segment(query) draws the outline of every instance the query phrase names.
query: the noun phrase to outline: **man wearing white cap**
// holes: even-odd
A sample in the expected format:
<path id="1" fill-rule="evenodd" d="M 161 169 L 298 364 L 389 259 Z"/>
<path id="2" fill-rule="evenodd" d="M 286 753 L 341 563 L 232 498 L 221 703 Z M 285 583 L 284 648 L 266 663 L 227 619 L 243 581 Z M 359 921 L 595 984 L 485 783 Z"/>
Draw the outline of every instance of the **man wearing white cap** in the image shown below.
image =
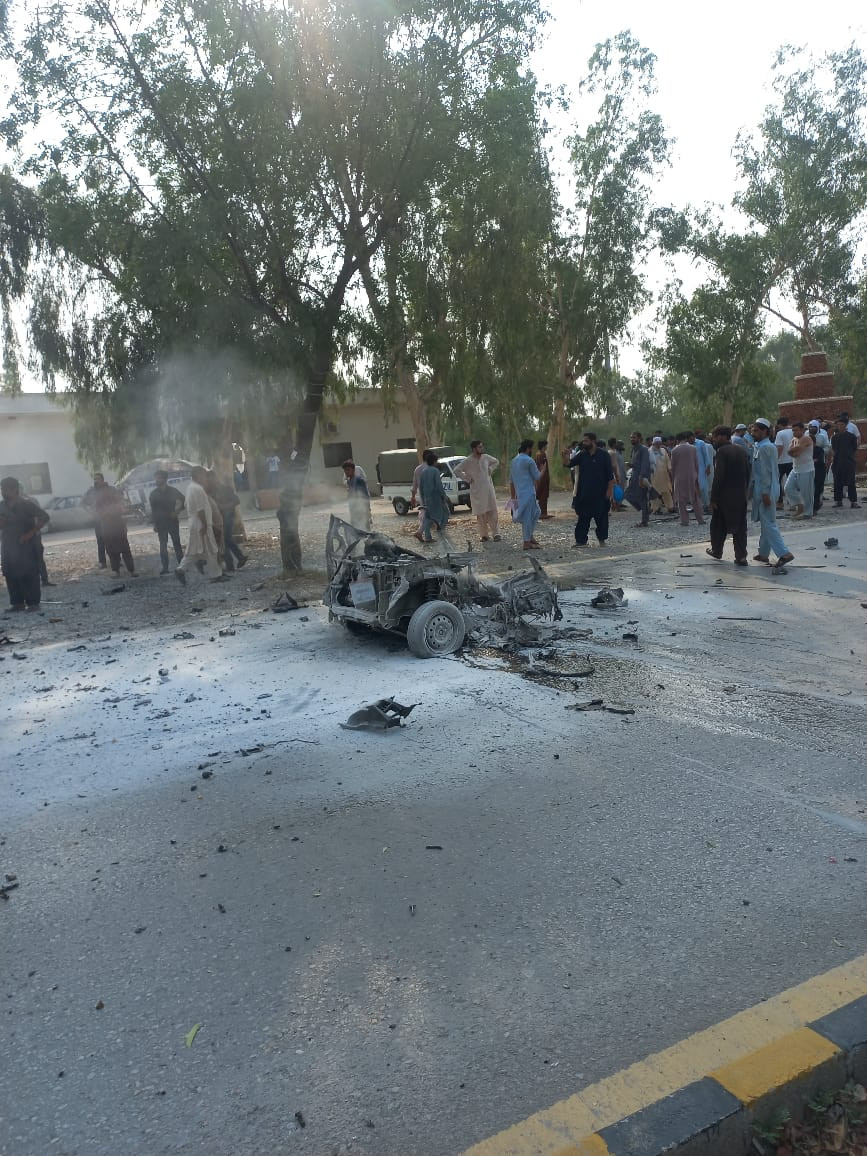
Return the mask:
<path id="1" fill-rule="evenodd" d="M 753 434 L 755 441 L 752 478 L 750 488 L 752 499 L 752 522 L 760 522 L 760 536 L 758 550 L 755 561 L 770 564 L 770 553 L 776 553 L 779 565 L 793 560 L 794 555 L 786 547 L 776 521 L 776 502 L 780 494 L 780 481 L 777 448 L 769 439 L 771 425 L 767 419 L 757 418 L 753 424 Z"/>

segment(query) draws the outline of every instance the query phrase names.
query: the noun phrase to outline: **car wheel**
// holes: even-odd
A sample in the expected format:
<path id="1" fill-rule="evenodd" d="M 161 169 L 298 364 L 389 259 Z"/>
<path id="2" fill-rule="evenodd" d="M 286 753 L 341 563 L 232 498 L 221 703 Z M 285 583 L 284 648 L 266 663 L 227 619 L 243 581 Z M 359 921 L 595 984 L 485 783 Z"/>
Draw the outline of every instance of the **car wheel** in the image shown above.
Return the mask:
<path id="1" fill-rule="evenodd" d="M 454 515 L 456 509 L 455 505 L 448 496 L 446 499 L 450 515 Z"/>
<path id="2" fill-rule="evenodd" d="M 406 516 L 410 511 L 410 507 L 409 503 L 405 498 L 399 497 L 395 497 L 392 502 L 395 512 L 400 516 Z"/>
<path id="3" fill-rule="evenodd" d="M 460 610 L 451 603 L 441 600 L 435 600 L 421 604 L 413 614 L 407 627 L 407 641 L 409 649 L 417 657 L 428 658 L 451 654 L 457 651 L 463 643 L 466 631 L 465 621 Z"/>

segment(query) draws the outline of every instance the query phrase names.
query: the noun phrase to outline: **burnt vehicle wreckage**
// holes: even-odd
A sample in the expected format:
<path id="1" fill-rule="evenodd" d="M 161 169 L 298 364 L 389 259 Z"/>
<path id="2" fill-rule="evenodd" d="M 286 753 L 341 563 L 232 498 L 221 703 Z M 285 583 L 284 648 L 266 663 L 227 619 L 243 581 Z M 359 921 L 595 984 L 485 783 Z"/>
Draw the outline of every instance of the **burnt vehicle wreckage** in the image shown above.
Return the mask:
<path id="1" fill-rule="evenodd" d="M 529 559 L 533 567 L 500 581 L 480 579 L 473 570 L 474 554 L 454 552 L 430 558 L 402 547 L 387 535 L 363 531 L 332 515 L 329 523 L 326 550 L 328 582 L 323 601 L 329 608 L 329 621 L 338 621 L 351 631 L 375 630 L 405 636 L 411 653 L 426 658 L 456 653 L 467 637 L 481 637 L 490 645 L 518 642 L 534 630 L 527 619 L 561 620 L 556 588 L 534 557 Z"/>

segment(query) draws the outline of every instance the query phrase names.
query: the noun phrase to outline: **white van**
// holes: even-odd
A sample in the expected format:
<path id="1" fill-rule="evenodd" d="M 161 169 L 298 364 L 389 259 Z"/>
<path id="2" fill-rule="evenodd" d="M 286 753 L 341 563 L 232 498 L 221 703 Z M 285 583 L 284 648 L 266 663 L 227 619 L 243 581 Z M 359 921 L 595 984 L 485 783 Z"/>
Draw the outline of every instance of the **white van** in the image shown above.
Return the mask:
<path id="1" fill-rule="evenodd" d="M 403 516 L 410 512 L 413 473 L 419 462 L 416 450 L 412 449 L 379 452 L 376 469 L 383 496 L 390 500 L 397 514 Z M 461 505 L 471 508 L 469 484 L 455 476 L 454 469 L 467 455 L 455 455 L 451 447 L 431 447 L 438 456 L 437 464 L 442 475 L 443 485 L 452 510 Z"/>

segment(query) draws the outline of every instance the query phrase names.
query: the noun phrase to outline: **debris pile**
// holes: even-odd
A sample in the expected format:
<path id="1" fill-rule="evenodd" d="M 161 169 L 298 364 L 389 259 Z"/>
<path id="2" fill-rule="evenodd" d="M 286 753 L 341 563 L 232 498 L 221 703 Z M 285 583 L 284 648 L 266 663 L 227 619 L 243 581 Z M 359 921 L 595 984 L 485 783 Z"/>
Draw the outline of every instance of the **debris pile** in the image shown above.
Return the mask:
<path id="1" fill-rule="evenodd" d="M 538 631 L 526 619 L 559 620 L 562 616 L 557 599 L 557 589 L 533 557 L 530 568 L 500 581 L 480 580 L 473 569 L 474 554 L 455 553 L 429 558 L 401 546 L 386 535 L 365 532 L 331 516 L 326 544 L 328 583 L 323 600 L 329 608 L 329 618 L 355 629 L 362 627 L 406 635 L 411 651 L 422 657 L 451 654 L 459 649 L 468 633 L 474 643 L 527 644 L 538 640 Z"/>
<path id="2" fill-rule="evenodd" d="M 402 705 L 392 697 L 387 699 L 381 699 L 352 713 L 345 723 L 340 724 L 341 728 L 354 730 L 363 729 L 383 731 L 404 725 L 403 721 L 418 704 Z"/>
<path id="3" fill-rule="evenodd" d="M 624 592 L 622 588 L 615 588 L 603 587 L 591 600 L 590 605 L 597 609 L 613 610 L 628 607 L 628 599 L 624 597 Z"/>

